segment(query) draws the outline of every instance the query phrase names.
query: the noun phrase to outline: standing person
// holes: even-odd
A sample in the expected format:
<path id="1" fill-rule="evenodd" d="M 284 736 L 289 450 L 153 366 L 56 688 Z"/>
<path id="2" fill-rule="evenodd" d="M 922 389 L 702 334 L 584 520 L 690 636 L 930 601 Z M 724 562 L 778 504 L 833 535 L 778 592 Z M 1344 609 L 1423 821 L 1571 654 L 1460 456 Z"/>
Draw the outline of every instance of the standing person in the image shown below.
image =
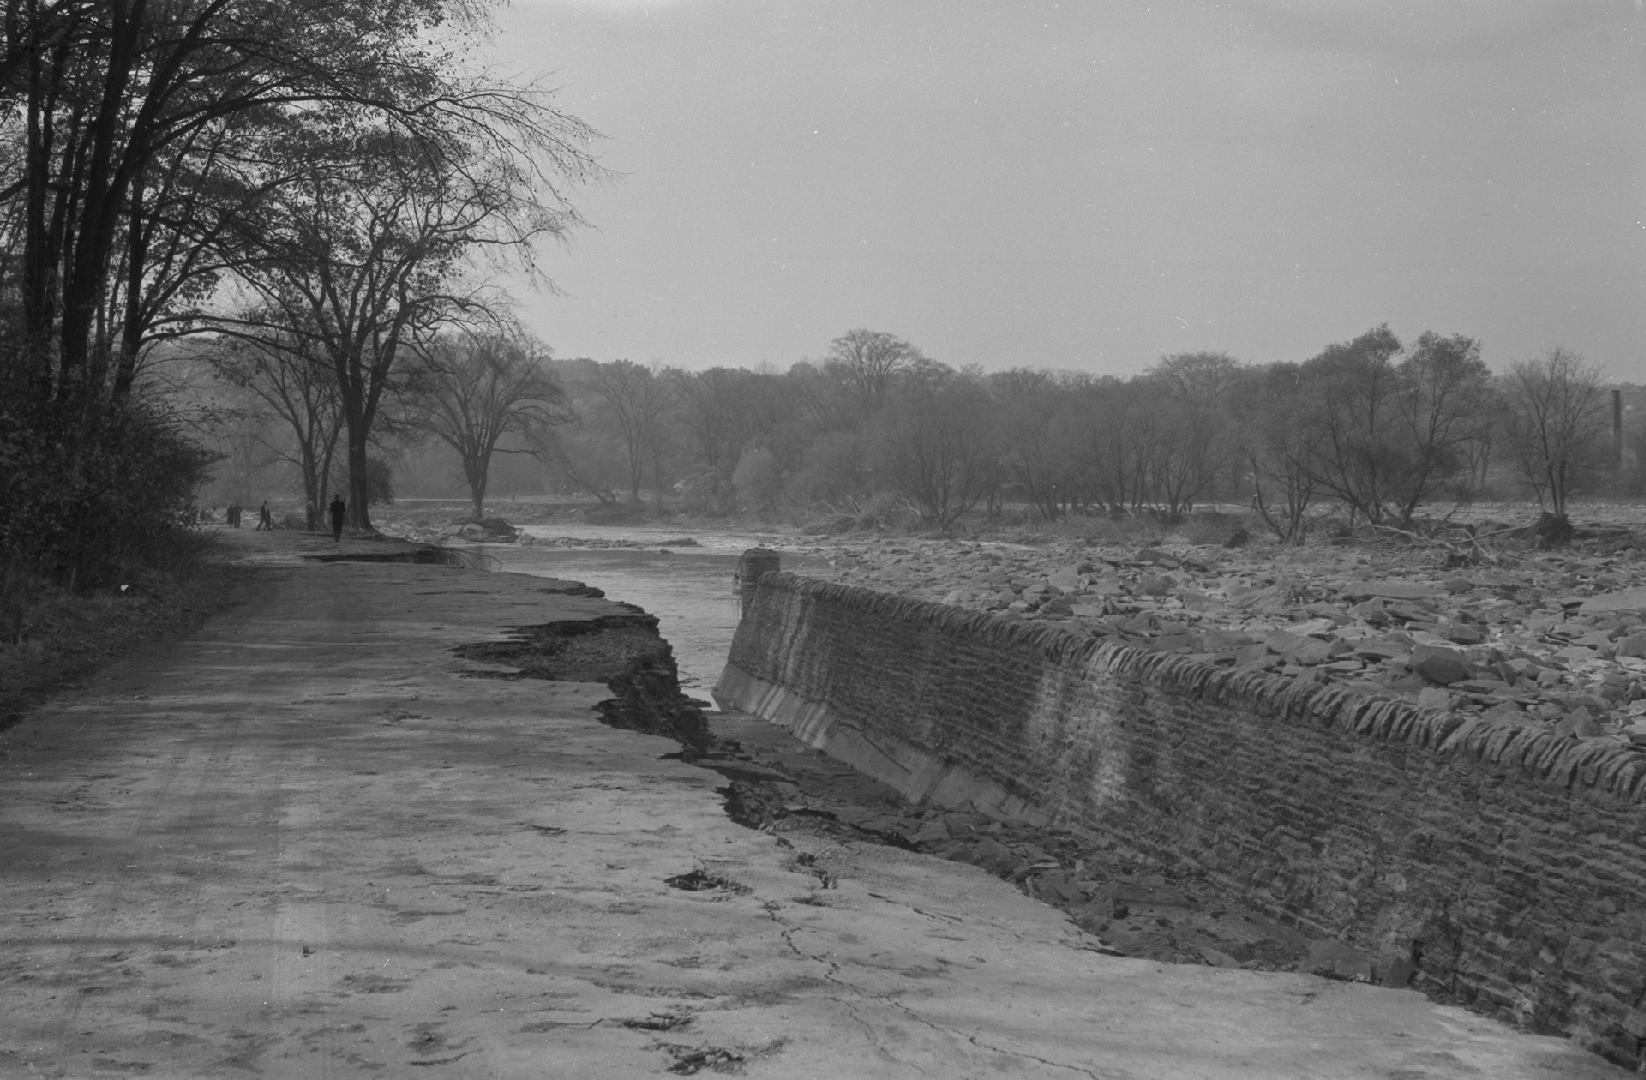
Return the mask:
<path id="1" fill-rule="evenodd" d="M 346 503 L 338 494 L 329 505 L 334 542 L 340 541 L 346 512 Z"/>
<path id="2" fill-rule="evenodd" d="M 256 531 L 272 531 L 272 517 L 266 500 L 262 502 L 259 512 L 259 522 Z"/>

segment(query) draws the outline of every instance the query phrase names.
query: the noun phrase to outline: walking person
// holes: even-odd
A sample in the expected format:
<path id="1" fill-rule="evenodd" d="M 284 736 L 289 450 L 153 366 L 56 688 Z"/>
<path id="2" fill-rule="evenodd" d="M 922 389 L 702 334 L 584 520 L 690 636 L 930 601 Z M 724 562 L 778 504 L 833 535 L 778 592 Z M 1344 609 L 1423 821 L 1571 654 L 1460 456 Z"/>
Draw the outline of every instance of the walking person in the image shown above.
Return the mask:
<path id="1" fill-rule="evenodd" d="M 266 500 L 262 502 L 259 513 L 259 522 L 255 531 L 272 531 L 272 517 Z"/>
<path id="2" fill-rule="evenodd" d="M 346 511 L 346 505 L 341 496 L 337 494 L 329 506 L 334 542 L 340 542 L 341 533 L 343 528 Z"/>

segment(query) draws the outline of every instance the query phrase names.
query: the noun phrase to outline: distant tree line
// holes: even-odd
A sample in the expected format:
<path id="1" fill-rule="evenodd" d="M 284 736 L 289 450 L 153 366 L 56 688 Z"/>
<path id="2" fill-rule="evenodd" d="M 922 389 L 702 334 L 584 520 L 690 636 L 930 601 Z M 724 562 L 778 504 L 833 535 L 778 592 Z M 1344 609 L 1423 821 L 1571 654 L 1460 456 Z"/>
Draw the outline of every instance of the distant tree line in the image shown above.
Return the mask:
<path id="1" fill-rule="evenodd" d="M 1385 325 L 1298 363 L 1242 364 L 1223 353 L 1171 355 L 1131 378 L 1026 368 L 989 372 L 943 365 L 895 334 L 859 329 L 835 338 L 824 357 L 779 370 L 720 367 L 698 372 L 625 360 L 559 359 L 518 329 L 447 331 L 416 344 L 387 407 L 381 455 L 408 459 L 408 448 L 438 442 L 450 450 L 476 517 L 481 516 L 492 464 L 502 455 L 524 455 L 532 464 L 508 468 L 510 488 L 580 494 L 603 502 L 682 506 L 699 513 L 876 519 L 950 530 L 966 515 L 1013 513 L 1049 521 L 1075 514 L 1150 512 L 1172 519 L 1206 503 L 1238 504 L 1284 541 L 1300 543 L 1324 516 L 1404 528 L 1425 511 L 1483 497 L 1534 498 L 1545 511 L 1564 518 L 1570 497 L 1586 492 L 1639 495 L 1646 484 L 1646 427 L 1633 412 L 1617 432 L 1599 367 L 1559 347 L 1492 374 L 1472 338 L 1426 332 L 1404 345 Z M 308 384 L 280 382 L 277 366 L 241 380 L 286 420 L 285 445 L 317 444 L 298 458 L 322 460 L 342 421 L 335 400 L 312 401 Z M 1631 387 L 1629 409 L 1646 404 Z"/>
<path id="2" fill-rule="evenodd" d="M 1301 362 L 1245 365 L 1222 353 L 1174 354 L 1131 379 L 1026 368 L 994 372 L 951 368 L 892 334 L 856 329 L 835 340 L 822 360 L 796 363 L 786 371 L 719 368 L 696 372 L 617 361 L 555 361 L 550 367 L 566 389 L 569 421 L 553 433 L 560 482 L 611 500 L 672 492 L 700 511 L 848 515 L 902 513 L 932 529 L 948 529 L 970 513 L 1020 512 L 1048 521 L 1076 513 L 1150 512 L 1175 517 L 1209 501 L 1248 507 L 1280 539 L 1299 543 L 1324 513 L 1375 524 L 1407 526 L 1424 510 L 1488 495 L 1535 498 L 1548 513 L 1564 516 L 1574 494 L 1642 484 L 1638 468 L 1624 477 L 1614 457 L 1609 396 L 1598 368 L 1562 348 L 1512 364 L 1501 376 L 1488 370 L 1473 339 L 1427 332 L 1405 345 L 1384 325 Z"/>
<path id="3" fill-rule="evenodd" d="M 1381 326 L 1299 363 L 1244 365 L 1221 352 L 1169 355 L 1133 378 L 1022 368 L 993 372 L 949 367 L 891 333 L 855 329 L 832 342 L 825 357 L 787 368 L 686 370 L 624 360 L 560 359 L 519 329 L 447 330 L 415 344 L 384 406 L 373 482 L 385 487 L 389 457 L 427 471 L 437 444 L 478 519 L 499 460 L 510 490 L 580 495 L 604 503 L 684 508 L 700 514 L 908 525 L 945 531 L 976 514 L 1054 521 L 1071 515 L 1151 513 L 1169 521 L 1210 503 L 1248 511 L 1280 540 L 1299 544 L 1326 518 L 1408 529 L 1419 516 L 1480 498 L 1531 499 L 1560 519 L 1578 493 L 1640 494 L 1646 483 L 1646 429 L 1635 412 L 1614 432 L 1611 401 L 1598 367 L 1559 347 L 1493 375 L 1472 338 L 1425 332 L 1407 346 Z M 292 382 L 273 364 L 236 376 L 257 399 L 234 414 L 268 461 L 325 463 L 343 422 L 331 383 Z M 447 490 L 446 476 L 413 478 L 424 490 Z M 236 351 L 213 347 L 220 374 Z M 224 452 L 241 461 L 245 441 L 225 443 Z M 1628 387 L 1629 409 L 1646 405 L 1646 396 Z"/>

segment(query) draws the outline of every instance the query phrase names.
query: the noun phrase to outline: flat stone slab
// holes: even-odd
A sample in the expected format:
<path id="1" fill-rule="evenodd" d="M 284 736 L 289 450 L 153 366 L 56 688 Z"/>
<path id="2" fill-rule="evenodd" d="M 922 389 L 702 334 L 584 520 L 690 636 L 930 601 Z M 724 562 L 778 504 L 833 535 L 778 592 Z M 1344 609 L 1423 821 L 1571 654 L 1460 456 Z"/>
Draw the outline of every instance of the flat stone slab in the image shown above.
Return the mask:
<path id="1" fill-rule="evenodd" d="M 1408 600 L 1431 600 L 1444 591 L 1438 584 L 1393 580 L 1389 581 L 1366 581 L 1346 583 L 1339 591 L 1344 598 L 1357 601 L 1374 598 Z"/>
<path id="2" fill-rule="evenodd" d="M 1637 587 L 1604 593 L 1584 599 L 1578 606 L 1580 612 L 1587 614 L 1623 612 L 1639 612 L 1646 611 L 1646 587 Z"/>

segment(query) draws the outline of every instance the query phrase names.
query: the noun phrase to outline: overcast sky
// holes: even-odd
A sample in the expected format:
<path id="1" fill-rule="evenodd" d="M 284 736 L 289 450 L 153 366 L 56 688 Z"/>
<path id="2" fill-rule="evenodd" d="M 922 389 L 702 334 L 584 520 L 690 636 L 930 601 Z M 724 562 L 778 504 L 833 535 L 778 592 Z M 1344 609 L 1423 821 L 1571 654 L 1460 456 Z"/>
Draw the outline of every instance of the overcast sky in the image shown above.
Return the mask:
<path id="1" fill-rule="evenodd" d="M 1646 383 L 1646 18 L 1636 0 L 774 0 L 515 0 L 499 17 L 504 67 L 548 74 L 562 107 L 605 133 L 597 154 L 623 181 L 573 198 L 596 227 L 546 255 L 545 268 L 568 296 L 523 298 L 523 316 L 559 356 L 745 367 L 822 357 L 831 339 L 857 326 L 897 334 L 947 364 L 1137 372 L 1166 354 L 1216 349 L 1245 362 L 1299 361 L 1386 321 L 1405 342 L 1427 329 L 1476 337 L 1494 369 L 1559 344 L 1606 365 L 1613 377 Z"/>

